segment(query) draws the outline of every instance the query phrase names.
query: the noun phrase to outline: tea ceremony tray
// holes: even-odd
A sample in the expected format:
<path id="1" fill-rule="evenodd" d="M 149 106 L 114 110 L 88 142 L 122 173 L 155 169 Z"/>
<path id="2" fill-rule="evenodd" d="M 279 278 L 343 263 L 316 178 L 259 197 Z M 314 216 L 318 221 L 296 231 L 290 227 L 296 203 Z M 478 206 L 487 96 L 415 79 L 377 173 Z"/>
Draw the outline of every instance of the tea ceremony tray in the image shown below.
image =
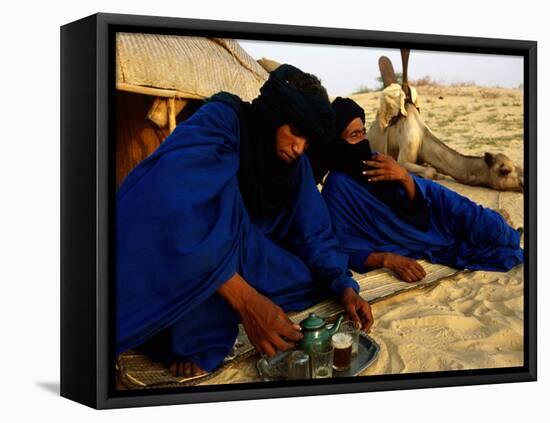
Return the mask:
<path id="1" fill-rule="evenodd" d="M 356 356 L 352 358 L 350 369 L 343 371 L 333 371 L 333 378 L 356 376 L 371 365 L 377 359 L 380 348 L 378 344 L 370 337 L 361 331 L 359 338 L 358 352 Z M 258 372 L 263 381 L 286 380 L 287 370 L 287 361 L 288 357 L 292 351 L 284 351 L 270 358 L 265 357 L 260 359 L 256 364 Z"/>

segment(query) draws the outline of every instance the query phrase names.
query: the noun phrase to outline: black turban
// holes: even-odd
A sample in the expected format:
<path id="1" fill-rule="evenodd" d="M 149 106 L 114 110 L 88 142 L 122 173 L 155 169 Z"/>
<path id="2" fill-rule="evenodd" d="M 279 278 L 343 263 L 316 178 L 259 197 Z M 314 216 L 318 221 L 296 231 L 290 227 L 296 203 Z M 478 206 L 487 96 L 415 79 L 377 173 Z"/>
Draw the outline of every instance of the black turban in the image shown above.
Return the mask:
<path id="1" fill-rule="evenodd" d="M 307 93 L 293 86 L 290 81 L 297 75 L 304 73 L 293 65 L 283 64 L 271 73 L 269 78 L 260 90 L 260 96 L 255 99 L 252 104 L 266 112 L 270 112 L 273 119 L 277 120 L 282 124 L 291 123 L 295 125 L 299 131 L 306 135 L 312 147 L 327 145 L 333 137 L 334 131 L 334 113 L 326 96 Z"/>
<path id="2" fill-rule="evenodd" d="M 361 119 L 364 124 L 365 122 L 365 114 L 364 109 L 360 106 L 354 101 L 348 98 L 337 97 L 332 103 L 332 107 L 335 113 L 335 127 L 336 137 L 339 138 L 342 131 L 344 131 L 351 121 L 357 117 Z"/>
<path id="3" fill-rule="evenodd" d="M 303 75 L 302 71 L 286 63 L 273 71 L 260 90 L 260 95 L 250 103 L 243 102 L 236 96 L 226 93 L 220 93 L 212 97 L 209 101 L 222 101 L 230 105 L 236 110 L 240 120 L 240 137 L 241 141 L 240 152 L 239 187 L 249 214 L 259 217 L 276 215 L 286 205 L 290 191 L 290 187 L 296 168 L 296 161 L 288 164 L 276 155 L 276 130 L 284 124 L 291 124 L 309 140 L 309 149 L 314 153 L 327 148 L 333 138 L 334 130 L 334 114 L 326 93 L 311 93 L 292 84 L 295 78 Z"/>

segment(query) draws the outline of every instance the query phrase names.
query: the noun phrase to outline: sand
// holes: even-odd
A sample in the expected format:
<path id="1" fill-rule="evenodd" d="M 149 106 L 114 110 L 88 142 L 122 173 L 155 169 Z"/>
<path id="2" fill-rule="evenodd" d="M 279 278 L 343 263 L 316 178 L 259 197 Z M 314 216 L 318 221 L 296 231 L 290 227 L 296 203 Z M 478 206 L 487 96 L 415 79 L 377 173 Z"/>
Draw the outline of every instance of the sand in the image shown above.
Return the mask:
<path id="1" fill-rule="evenodd" d="M 473 272 L 443 281 L 430 289 L 409 291 L 372 305 L 375 321 L 370 334 L 381 346 L 379 359 L 362 375 L 506 367 L 523 366 L 523 266 L 519 266 L 504 274 L 493 272 Z"/>

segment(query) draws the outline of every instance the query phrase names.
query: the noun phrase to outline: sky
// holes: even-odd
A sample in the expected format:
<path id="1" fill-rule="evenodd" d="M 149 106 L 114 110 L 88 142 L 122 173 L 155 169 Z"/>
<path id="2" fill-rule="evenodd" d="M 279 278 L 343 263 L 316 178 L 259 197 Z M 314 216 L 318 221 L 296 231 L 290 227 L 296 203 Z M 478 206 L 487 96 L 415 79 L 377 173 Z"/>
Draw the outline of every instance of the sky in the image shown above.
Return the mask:
<path id="1" fill-rule="evenodd" d="M 333 46 L 328 45 L 238 40 L 241 46 L 255 59 L 266 57 L 282 63 L 289 63 L 307 72 L 312 73 L 319 77 L 331 96 L 348 95 L 365 85 L 375 89 L 379 84 L 376 78 L 380 75 L 378 67 L 378 58 L 382 55 L 389 57 L 394 66 L 395 72 L 401 72 L 401 58 L 399 49 L 382 49 L 371 47 Z M 438 82 L 447 83 L 473 82 L 478 85 L 491 87 L 498 86 L 509 88 L 516 88 L 523 83 L 523 57 L 513 56 L 460 53 L 451 53 L 411 50 L 409 60 L 409 81 L 429 75 Z"/>

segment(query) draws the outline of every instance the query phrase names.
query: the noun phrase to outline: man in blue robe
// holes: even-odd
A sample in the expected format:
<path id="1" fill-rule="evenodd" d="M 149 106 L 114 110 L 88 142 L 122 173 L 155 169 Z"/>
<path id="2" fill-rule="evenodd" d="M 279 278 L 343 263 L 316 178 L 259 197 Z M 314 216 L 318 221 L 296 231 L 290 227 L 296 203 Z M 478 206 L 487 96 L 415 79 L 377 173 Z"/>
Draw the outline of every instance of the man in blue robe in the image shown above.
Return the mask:
<path id="1" fill-rule="evenodd" d="M 389 268 L 401 279 L 408 282 L 417 282 L 425 276 L 425 271 L 416 260 L 421 258 L 460 269 L 506 271 L 523 262 L 523 250 L 520 246 L 521 231 L 513 229 L 499 213 L 475 203 L 436 182 L 410 174 L 391 157 L 383 154 L 371 152 L 369 142 L 365 137 L 365 111 L 352 100 L 338 97 L 332 104 L 336 115 L 336 135 L 325 161 L 326 169 L 332 169 L 325 181 L 322 193 L 331 215 L 334 231 L 340 243 L 341 250 L 350 256 L 350 267 L 360 273 L 379 267 Z"/>
<path id="2" fill-rule="evenodd" d="M 241 322 L 254 348 L 272 357 L 277 351 L 292 348 L 302 335 L 285 313 L 303 309 L 332 295 L 341 301 L 348 315 L 367 331 L 373 323 L 369 304 L 358 295 L 359 286 L 347 269 L 347 257 L 339 252 L 327 209 L 315 184 L 305 150 L 322 149 L 333 134 L 334 116 L 326 92 L 317 78 L 289 65 L 282 65 L 270 75 L 258 98 L 248 104 L 231 94 L 221 93 L 212 97 L 188 119 L 180 124 L 156 151 L 129 174 L 117 193 L 116 222 L 116 354 L 135 348 L 169 364 L 174 376 L 191 376 L 216 369 L 231 350 Z"/>

